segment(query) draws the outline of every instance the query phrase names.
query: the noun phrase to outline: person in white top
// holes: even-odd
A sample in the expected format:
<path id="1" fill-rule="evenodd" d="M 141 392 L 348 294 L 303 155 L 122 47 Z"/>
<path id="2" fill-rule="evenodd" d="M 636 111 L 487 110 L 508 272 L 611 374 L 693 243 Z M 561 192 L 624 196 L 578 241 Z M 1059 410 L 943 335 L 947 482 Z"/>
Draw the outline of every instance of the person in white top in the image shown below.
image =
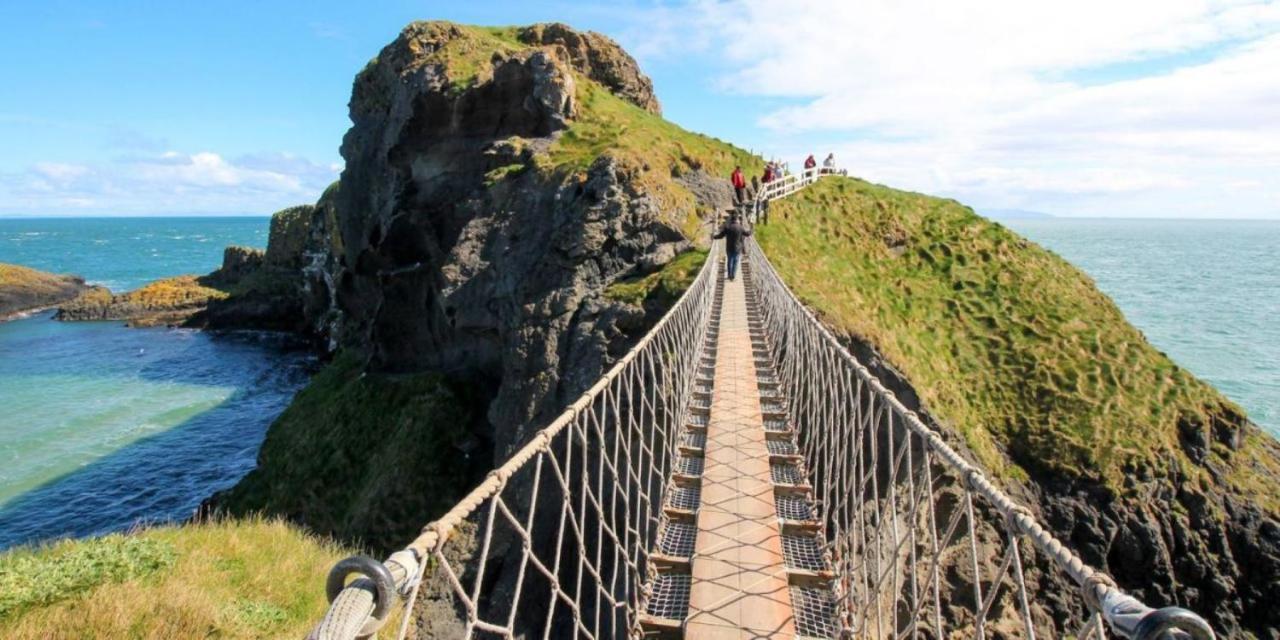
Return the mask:
<path id="1" fill-rule="evenodd" d="M 833 153 L 829 153 L 823 163 L 823 169 L 822 173 L 826 174 L 830 174 L 835 173 L 835 168 L 836 166 Z"/>

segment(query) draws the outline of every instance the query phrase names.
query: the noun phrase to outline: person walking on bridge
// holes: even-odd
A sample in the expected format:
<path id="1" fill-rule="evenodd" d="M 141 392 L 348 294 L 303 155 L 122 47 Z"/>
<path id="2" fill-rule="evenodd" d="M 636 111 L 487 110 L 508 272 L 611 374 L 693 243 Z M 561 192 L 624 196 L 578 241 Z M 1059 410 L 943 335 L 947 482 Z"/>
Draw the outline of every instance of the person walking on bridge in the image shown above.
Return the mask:
<path id="1" fill-rule="evenodd" d="M 822 174 L 836 174 L 836 165 L 834 157 L 834 153 L 829 153 L 823 163 L 823 167 Z"/>
<path id="2" fill-rule="evenodd" d="M 752 232 L 741 224 L 739 216 L 736 212 L 731 214 L 728 220 L 713 237 L 713 239 L 724 239 L 726 254 L 726 273 L 728 281 L 734 281 L 745 238 L 751 236 Z"/>
<path id="3" fill-rule="evenodd" d="M 742 203 L 746 201 L 745 192 L 746 182 L 744 175 L 740 166 L 736 166 L 731 176 L 731 181 L 736 194 L 736 203 Z"/>
<path id="4" fill-rule="evenodd" d="M 804 168 L 806 171 L 814 168 L 817 166 L 817 162 L 813 154 L 809 154 L 804 163 Z"/>

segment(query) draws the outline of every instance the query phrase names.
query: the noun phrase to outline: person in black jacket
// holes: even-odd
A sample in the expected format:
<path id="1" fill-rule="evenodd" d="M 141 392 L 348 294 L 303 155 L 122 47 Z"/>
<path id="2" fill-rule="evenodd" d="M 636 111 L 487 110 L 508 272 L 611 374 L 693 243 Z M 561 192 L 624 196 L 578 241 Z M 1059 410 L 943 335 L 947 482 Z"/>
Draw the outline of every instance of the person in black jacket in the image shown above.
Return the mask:
<path id="1" fill-rule="evenodd" d="M 742 226 L 739 216 L 736 212 L 731 214 L 728 220 L 713 237 L 713 239 L 725 239 L 727 270 L 727 280 L 734 280 L 739 262 L 741 252 L 745 238 L 751 236 L 752 232 Z"/>

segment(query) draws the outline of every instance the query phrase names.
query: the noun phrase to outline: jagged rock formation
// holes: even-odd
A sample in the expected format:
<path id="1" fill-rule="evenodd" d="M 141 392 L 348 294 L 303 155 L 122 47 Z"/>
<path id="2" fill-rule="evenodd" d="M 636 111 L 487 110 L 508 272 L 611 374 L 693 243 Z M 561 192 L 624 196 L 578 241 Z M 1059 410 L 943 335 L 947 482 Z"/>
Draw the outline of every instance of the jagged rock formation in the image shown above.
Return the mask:
<path id="1" fill-rule="evenodd" d="M 0 321 L 25 313 L 54 306 L 72 299 L 89 289 L 80 276 L 51 274 L 17 265 L 0 263 Z"/>
<path id="2" fill-rule="evenodd" d="M 683 212 L 668 210 L 643 180 L 661 167 L 645 167 L 641 158 L 605 152 L 569 168 L 558 155 L 561 137 L 593 107 L 581 103 L 598 85 L 651 114 L 660 110 L 649 81 L 629 56 L 609 39 L 556 24 L 495 31 L 437 22 L 413 23 L 356 78 L 351 104 L 352 127 L 341 145 L 346 167 L 327 219 L 330 254 L 319 247 L 308 255 L 326 265 L 309 268 L 312 326 L 338 328 L 337 344 L 361 350 L 374 370 L 462 372 L 501 381 L 488 415 L 500 456 L 592 382 L 603 369 L 636 308 L 601 297 L 604 287 L 620 277 L 660 266 L 691 246 L 681 227 L 697 206 L 706 211 L 725 202 L 690 203 Z"/>

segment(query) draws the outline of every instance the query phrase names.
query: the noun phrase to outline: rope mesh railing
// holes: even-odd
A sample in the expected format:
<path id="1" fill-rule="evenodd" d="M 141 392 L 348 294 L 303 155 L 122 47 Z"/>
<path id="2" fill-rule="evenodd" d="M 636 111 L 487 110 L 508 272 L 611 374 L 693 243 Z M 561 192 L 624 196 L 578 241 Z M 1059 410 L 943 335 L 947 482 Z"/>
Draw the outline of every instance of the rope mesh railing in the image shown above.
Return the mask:
<path id="1" fill-rule="evenodd" d="M 1105 638 L 1108 631 L 1133 639 L 1187 636 L 1212 640 L 1213 632 L 1201 618 L 1181 608 L 1149 609 L 1083 562 L 895 398 L 791 293 L 755 243 L 748 241 L 746 262 L 756 314 L 763 325 L 771 371 L 760 378 L 764 416 L 780 431 L 793 424 L 799 447 L 784 439 L 766 442 L 801 460 L 795 468 L 770 468 L 779 486 L 812 486 L 813 501 L 783 492 L 775 495 L 781 518 L 817 522 L 821 541 L 791 540 L 785 551 L 792 565 L 833 569 L 831 588 L 792 584 L 798 631 L 808 636 L 837 638 L 1050 637 Z M 380 630 L 400 603 L 408 601 L 397 636 L 452 638 L 622 638 L 643 635 L 642 617 L 675 617 L 689 605 L 689 574 L 656 571 L 660 564 L 691 553 L 693 530 L 664 513 L 664 505 L 683 501 L 688 489 L 672 480 L 702 470 L 681 450 L 707 417 L 696 375 L 708 366 L 701 350 L 713 322 L 720 243 L 715 243 L 702 271 L 678 302 L 605 376 L 444 516 L 384 563 L 363 557 L 348 558 L 335 567 L 326 586 L 332 605 L 309 638 L 366 638 Z M 815 169 L 766 184 L 754 204 L 795 192 L 835 170 Z"/>
<path id="2" fill-rule="evenodd" d="M 383 564 L 367 558 L 348 559 L 330 574 L 329 594 L 333 604 L 310 638 L 366 638 L 384 625 L 395 602 L 408 600 L 398 637 L 419 625 L 416 635 L 456 638 L 623 638 L 638 627 L 638 615 L 653 576 L 649 561 L 659 527 L 664 524 L 663 506 L 680 445 L 679 438 L 712 308 L 720 243 L 715 244 L 699 275 L 671 310 L 597 383 L 441 519 L 427 526 L 419 537 Z M 353 573 L 362 578 L 344 584 Z"/>
<path id="3" fill-rule="evenodd" d="M 837 616 L 845 634 L 859 638 L 1025 637 L 1105 638 L 1103 619 L 1115 634 L 1128 638 L 1157 638 L 1168 632 L 1212 639 L 1212 630 L 1196 615 L 1176 607 L 1154 611 L 1119 590 L 1108 576 L 1091 568 L 1044 529 L 1027 509 L 1014 502 L 903 404 L 822 325 L 790 291 L 755 242 L 747 242 L 747 262 L 757 309 L 762 317 L 791 422 L 795 425 L 807 476 L 814 489 L 826 553 L 836 575 L 833 586 Z"/>

